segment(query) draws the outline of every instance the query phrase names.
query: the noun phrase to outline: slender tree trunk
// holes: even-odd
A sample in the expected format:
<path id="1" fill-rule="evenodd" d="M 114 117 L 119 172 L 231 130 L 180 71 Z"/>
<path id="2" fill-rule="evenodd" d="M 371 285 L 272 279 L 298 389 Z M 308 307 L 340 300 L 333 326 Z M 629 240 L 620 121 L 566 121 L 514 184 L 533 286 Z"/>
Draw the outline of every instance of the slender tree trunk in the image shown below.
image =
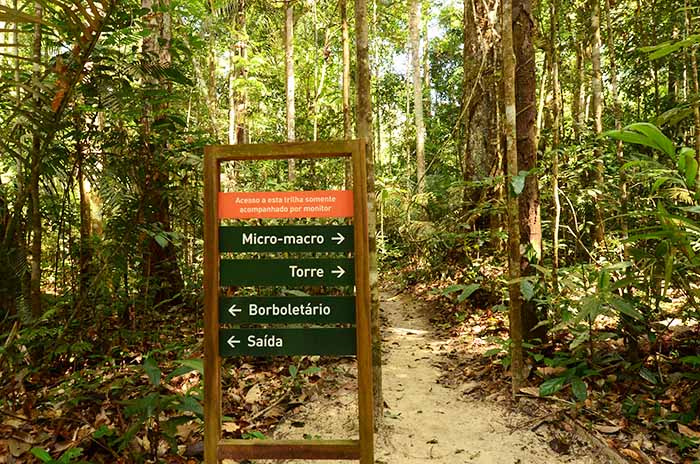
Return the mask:
<path id="1" fill-rule="evenodd" d="M 535 27 L 530 0 L 513 0 L 512 7 L 514 54 L 517 62 L 515 86 L 517 117 L 516 116 L 518 167 L 518 171 L 531 171 L 537 167 L 536 120 L 536 75 L 534 45 L 533 41 Z M 524 189 L 518 198 L 519 202 L 520 241 L 522 248 L 528 251 L 522 261 L 520 271 L 523 276 L 533 276 L 537 273 L 535 265 L 539 265 L 542 254 L 542 234 L 540 212 L 540 201 L 538 177 L 533 173 L 526 176 Z M 522 306 L 522 316 L 523 336 L 528 339 L 539 338 L 544 341 L 546 335 L 545 327 L 539 327 L 536 332 L 532 331 L 539 322 L 534 301 L 523 301 Z"/>
<path id="2" fill-rule="evenodd" d="M 432 117 L 431 79 L 430 64 L 430 40 L 428 31 L 428 27 L 430 22 L 430 10 L 427 6 L 425 17 L 423 21 L 423 71 L 424 103 L 424 110 L 428 118 Z"/>
<path id="3" fill-rule="evenodd" d="M 547 74 L 551 75 L 551 50 L 545 50 L 545 58 L 543 68 L 542 77 L 540 81 L 540 86 L 538 96 L 539 97 L 537 106 L 536 117 L 535 136 L 536 144 L 539 148 L 542 130 L 545 123 L 544 120 L 545 113 L 544 115 L 545 104 L 547 97 L 546 84 L 547 86 Z"/>
<path id="4" fill-rule="evenodd" d="M 509 322 L 511 346 L 512 394 L 514 398 L 524 384 L 524 367 L 522 347 L 523 332 L 521 314 L 521 295 L 519 282 L 521 258 L 520 249 L 519 209 L 518 200 L 512 188 L 511 180 L 518 174 L 518 161 L 516 109 L 516 70 L 514 50 L 514 37 L 512 24 L 513 14 L 512 0 L 503 0 L 503 24 L 502 31 L 504 104 L 505 102 L 505 118 L 504 125 L 506 140 L 507 173 L 506 178 L 508 224 L 509 274 L 509 293 L 510 299 Z"/>
<path id="5" fill-rule="evenodd" d="M 31 250 L 32 255 L 30 281 L 30 304 L 32 316 L 37 319 L 42 313 L 41 288 L 42 233 L 42 220 L 40 206 L 40 189 L 39 185 L 42 167 L 41 152 L 41 135 L 38 128 L 34 127 L 32 137 L 30 181 L 31 213 L 30 217 L 32 235 Z M 34 28 L 34 33 L 32 55 L 35 62 L 33 66 L 32 81 L 34 92 L 33 99 L 34 109 L 38 113 L 43 109 L 39 93 L 41 86 L 41 68 L 38 63 L 42 60 L 42 32 L 41 27 L 38 23 Z M 34 2 L 34 16 L 42 19 L 43 7 L 39 2 Z"/>
<path id="6" fill-rule="evenodd" d="M 82 138 L 82 131 L 77 126 L 78 138 L 76 145 L 77 169 L 77 181 L 79 189 L 80 212 L 79 277 L 79 305 L 82 306 L 88 300 L 88 291 L 91 279 L 90 275 L 92 256 L 92 249 L 90 241 L 91 235 L 91 207 L 88 195 L 88 190 L 87 181 L 84 174 L 85 162 L 85 153 L 86 149 L 84 140 Z M 78 120 L 75 124 L 79 125 L 83 123 Z"/>
<path id="7" fill-rule="evenodd" d="M 287 141 L 292 142 L 296 140 L 295 131 L 295 85 L 294 62 L 294 12 L 292 0 L 285 0 L 285 25 L 284 29 L 285 37 L 284 41 L 285 47 L 285 77 L 286 105 Z M 289 181 L 294 181 L 296 177 L 296 173 L 295 160 L 291 158 L 288 161 L 288 177 Z"/>
<path id="8" fill-rule="evenodd" d="M 575 45 L 576 54 L 575 61 L 576 73 L 574 83 L 574 91 L 572 95 L 572 112 L 574 136 L 576 140 L 580 140 L 581 132 L 585 126 L 585 120 L 584 116 L 585 110 L 585 69 L 584 46 L 578 42 Z"/>
<path id="9" fill-rule="evenodd" d="M 234 53 L 235 47 L 232 47 L 230 51 L 229 58 L 228 90 L 228 101 L 229 105 L 228 116 L 228 144 L 238 144 L 236 125 L 237 116 L 236 113 L 237 108 L 235 94 L 235 80 L 236 74 L 234 60 Z"/>
<path id="10" fill-rule="evenodd" d="M 421 72 L 420 45 L 421 5 L 420 0 L 410 0 L 409 5 L 409 31 L 411 54 L 411 68 L 413 87 L 414 116 L 416 135 L 416 160 L 417 194 L 423 193 L 425 189 L 425 133 L 423 109 L 423 96 Z"/>
<path id="11" fill-rule="evenodd" d="M 596 135 L 602 134 L 603 128 L 602 118 L 603 106 L 601 55 L 600 8 L 599 0 L 591 0 L 591 30 L 592 36 L 591 59 L 593 73 L 591 82 L 593 111 L 594 115 L 594 131 Z M 596 188 L 601 192 L 594 197 L 595 221 L 593 237 L 597 243 L 602 244 L 604 241 L 605 230 L 601 205 L 602 193 L 604 187 L 602 153 L 597 146 L 594 151 L 594 160 L 595 166 L 593 175 Z"/>
<path id="12" fill-rule="evenodd" d="M 555 290 L 558 289 L 559 247 L 560 244 L 559 239 L 561 212 L 561 204 L 559 194 L 559 157 L 560 135 L 560 116 L 561 106 L 559 74 L 559 23 L 558 19 L 559 11 L 559 0 L 551 0 L 550 5 L 551 29 L 550 34 L 551 56 L 552 110 L 553 116 L 552 139 L 552 190 L 554 206 L 553 241 L 553 250 L 552 273 Z"/>
<path id="13" fill-rule="evenodd" d="M 375 184 L 374 157 L 372 139 L 371 70 L 369 56 L 368 17 L 366 0 L 355 0 L 356 46 L 357 76 L 357 102 L 356 127 L 357 137 L 367 140 L 367 174 L 370 271 L 371 311 L 372 340 L 374 412 L 376 427 L 383 421 L 382 362 L 380 307 L 377 250 L 377 216 L 375 198 Z"/>
<path id="14" fill-rule="evenodd" d="M 350 103 L 350 50 L 349 27 L 347 9 L 347 0 L 339 0 L 339 7 L 341 19 L 342 45 L 342 101 L 343 123 L 343 136 L 347 141 L 353 137 L 351 112 Z M 352 185 L 352 161 L 349 157 L 345 162 L 345 188 L 350 189 Z"/>
<path id="15" fill-rule="evenodd" d="M 611 4 L 610 0 L 605 0 L 606 10 L 607 47 L 610 66 L 610 85 L 613 103 L 613 111 L 615 122 L 615 129 L 620 130 L 622 126 L 622 111 L 618 91 L 617 70 L 611 16 Z M 625 260 L 629 259 L 629 245 L 626 240 L 629 234 L 628 230 L 627 213 L 628 188 L 625 169 L 623 169 L 624 161 L 623 145 L 622 141 L 617 141 L 616 146 L 616 156 L 619 166 L 620 208 L 620 224 L 623 241 L 623 256 Z"/>
<path id="16" fill-rule="evenodd" d="M 691 72 L 691 79 L 693 87 L 693 93 L 692 104 L 694 119 L 694 147 L 696 151 L 696 158 L 700 161 L 700 104 L 697 99 L 700 98 L 700 84 L 698 76 L 698 67 L 695 46 L 689 48 L 687 52 L 690 56 Z M 692 15 L 690 10 L 690 6 L 688 0 L 685 0 L 685 14 L 686 36 L 692 35 L 693 31 Z"/>

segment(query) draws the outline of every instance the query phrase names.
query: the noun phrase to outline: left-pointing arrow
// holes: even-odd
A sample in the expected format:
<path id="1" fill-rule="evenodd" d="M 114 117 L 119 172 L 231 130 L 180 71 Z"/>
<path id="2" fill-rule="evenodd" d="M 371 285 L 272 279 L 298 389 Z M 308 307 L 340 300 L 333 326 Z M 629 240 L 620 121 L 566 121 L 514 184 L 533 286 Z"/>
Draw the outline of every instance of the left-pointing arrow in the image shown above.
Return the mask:
<path id="1" fill-rule="evenodd" d="M 331 273 L 336 275 L 338 279 L 339 278 L 340 278 L 347 272 L 341 266 L 337 266 L 337 268 L 336 269 L 331 271 Z"/>
<path id="2" fill-rule="evenodd" d="M 236 340 L 235 336 L 232 335 L 227 341 L 227 342 L 230 347 L 235 349 L 236 345 L 242 342 L 240 340 Z"/>
<path id="3" fill-rule="evenodd" d="M 242 312 L 242 311 L 239 307 L 238 309 L 235 303 L 228 309 L 228 312 L 232 315 L 230 316 L 236 317 L 236 314 Z"/>

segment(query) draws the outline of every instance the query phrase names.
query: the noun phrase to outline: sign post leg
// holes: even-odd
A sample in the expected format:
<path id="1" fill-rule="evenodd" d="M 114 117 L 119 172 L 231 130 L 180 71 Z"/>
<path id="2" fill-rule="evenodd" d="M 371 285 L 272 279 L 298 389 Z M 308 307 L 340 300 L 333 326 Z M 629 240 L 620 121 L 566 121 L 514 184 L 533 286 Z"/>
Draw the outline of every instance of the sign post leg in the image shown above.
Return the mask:
<path id="1" fill-rule="evenodd" d="M 218 192 L 220 188 L 220 174 L 218 160 L 205 150 L 205 189 L 204 208 L 205 212 L 204 233 L 205 237 L 204 266 L 205 305 L 204 318 L 204 460 L 205 464 L 218 464 L 218 443 L 221 437 L 221 360 L 219 353 L 218 306 L 219 276 L 219 258 L 217 203 Z"/>
<path id="2" fill-rule="evenodd" d="M 360 446 L 360 464 L 374 464 L 374 434 L 372 360 L 372 345 L 370 325 L 369 255 L 368 236 L 366 166 L 365 160 L 366 154 L 366 141 L 361 139 L 358 143 L 359 147 L 353 154 L 353 187 L 356 208 L 354 216 L 355 240 L 356 307 L 358 382 L 359 436 Z"/>

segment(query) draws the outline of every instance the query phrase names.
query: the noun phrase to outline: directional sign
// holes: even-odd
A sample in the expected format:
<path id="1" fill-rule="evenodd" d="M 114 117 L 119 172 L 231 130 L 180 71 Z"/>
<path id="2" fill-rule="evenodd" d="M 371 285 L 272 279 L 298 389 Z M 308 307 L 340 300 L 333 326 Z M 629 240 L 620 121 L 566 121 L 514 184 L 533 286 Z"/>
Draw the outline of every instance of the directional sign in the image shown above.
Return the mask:
<path id="1" fill-rule="evenodd" d="M 219 219 L 280 218 L 307 218 L 330 217 L 353 217 L 353 192 L 348 190 L 329 190 L 325 191 L 304 191 L 282 192 L 267 191 L 259 192 L 218 192 Z"/>
<path id="2" fill-rule="evenodd" d="M 340 323 L 355 323 L 355 298 L 351 296 L 311 296 L 307 297 L 249 297 L 219 298 L 219 323 L 239 324 L 250 323 L 312 323 L 318 325 Z"/>
<path id="3" fill-rule="evenodd" d="M 354 259 L 339 258 L 335 259 L 248 259 L 220 260 L 220 286 L 267 286 L 282 285 L 295 286 L 318 285 L 341 286 L 354 285 Z"/>
<path id="4" fill-rule="evenodd" d="M 252 227 L 219 227 L 219 248 L 221 252 L 275 252 L 279 251 L 298 252 L 349 252 L 353 250 L 353 226 L 266 226 Z"/>
<path id="5" fill-rule="evenodd" d="M 303 329 L 286 328 L 282 329 L 220 329 L 219 334 L 219 349 L 220 355 L 226 357 L 245 356 L 313 355 L 354 355 L 356 351 L 356 333 L 354 328 L 307 328 Z"/>

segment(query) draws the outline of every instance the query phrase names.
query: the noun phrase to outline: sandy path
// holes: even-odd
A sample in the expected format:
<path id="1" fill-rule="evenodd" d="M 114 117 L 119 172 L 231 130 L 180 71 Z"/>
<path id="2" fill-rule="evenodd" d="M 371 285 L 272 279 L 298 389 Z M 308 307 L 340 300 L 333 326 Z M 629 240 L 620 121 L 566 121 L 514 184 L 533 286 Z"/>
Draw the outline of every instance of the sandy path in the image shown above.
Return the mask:
<path id="1" fill-rule="evenodd" d="M 459 388 L 449 388 L 437 383 L 440 373 L 437 363 L 444 349 L 444 341 L 440 340 L 430 326 L 427 315 L 418 304 L 405 295 L 393 296 L 384 293 L 382 300 L 383 313 L 387 321 L 384 331 L 385 363 L 383 368 L 384 398 L 389 407 L 386 411 L 385 424 L 376 438 L 375 458 L 377 463 L 390 464 L 409 464 L 430 462 L 450 464 L 537 464 L 560 463 L 590 464 L 604 462 L 596 459 L 592 451 L 578 449 L 578 456 L 560 455 L 551 450 L 547 443 L 549 437 L 538 434 L 516 424 L 528 424 L 529 417 L 509 413 L 494 402 L 469 400 Z M 301 438 L 304 434 L 322 438 L 357 438 L 355 381 L 350 380 L 333 394 L 306 405 L 301 412 L 283 423 L 275 434 L 275 438 Z M 354 372 L 350 369 L 347 374 L 351 378 Z"/>

